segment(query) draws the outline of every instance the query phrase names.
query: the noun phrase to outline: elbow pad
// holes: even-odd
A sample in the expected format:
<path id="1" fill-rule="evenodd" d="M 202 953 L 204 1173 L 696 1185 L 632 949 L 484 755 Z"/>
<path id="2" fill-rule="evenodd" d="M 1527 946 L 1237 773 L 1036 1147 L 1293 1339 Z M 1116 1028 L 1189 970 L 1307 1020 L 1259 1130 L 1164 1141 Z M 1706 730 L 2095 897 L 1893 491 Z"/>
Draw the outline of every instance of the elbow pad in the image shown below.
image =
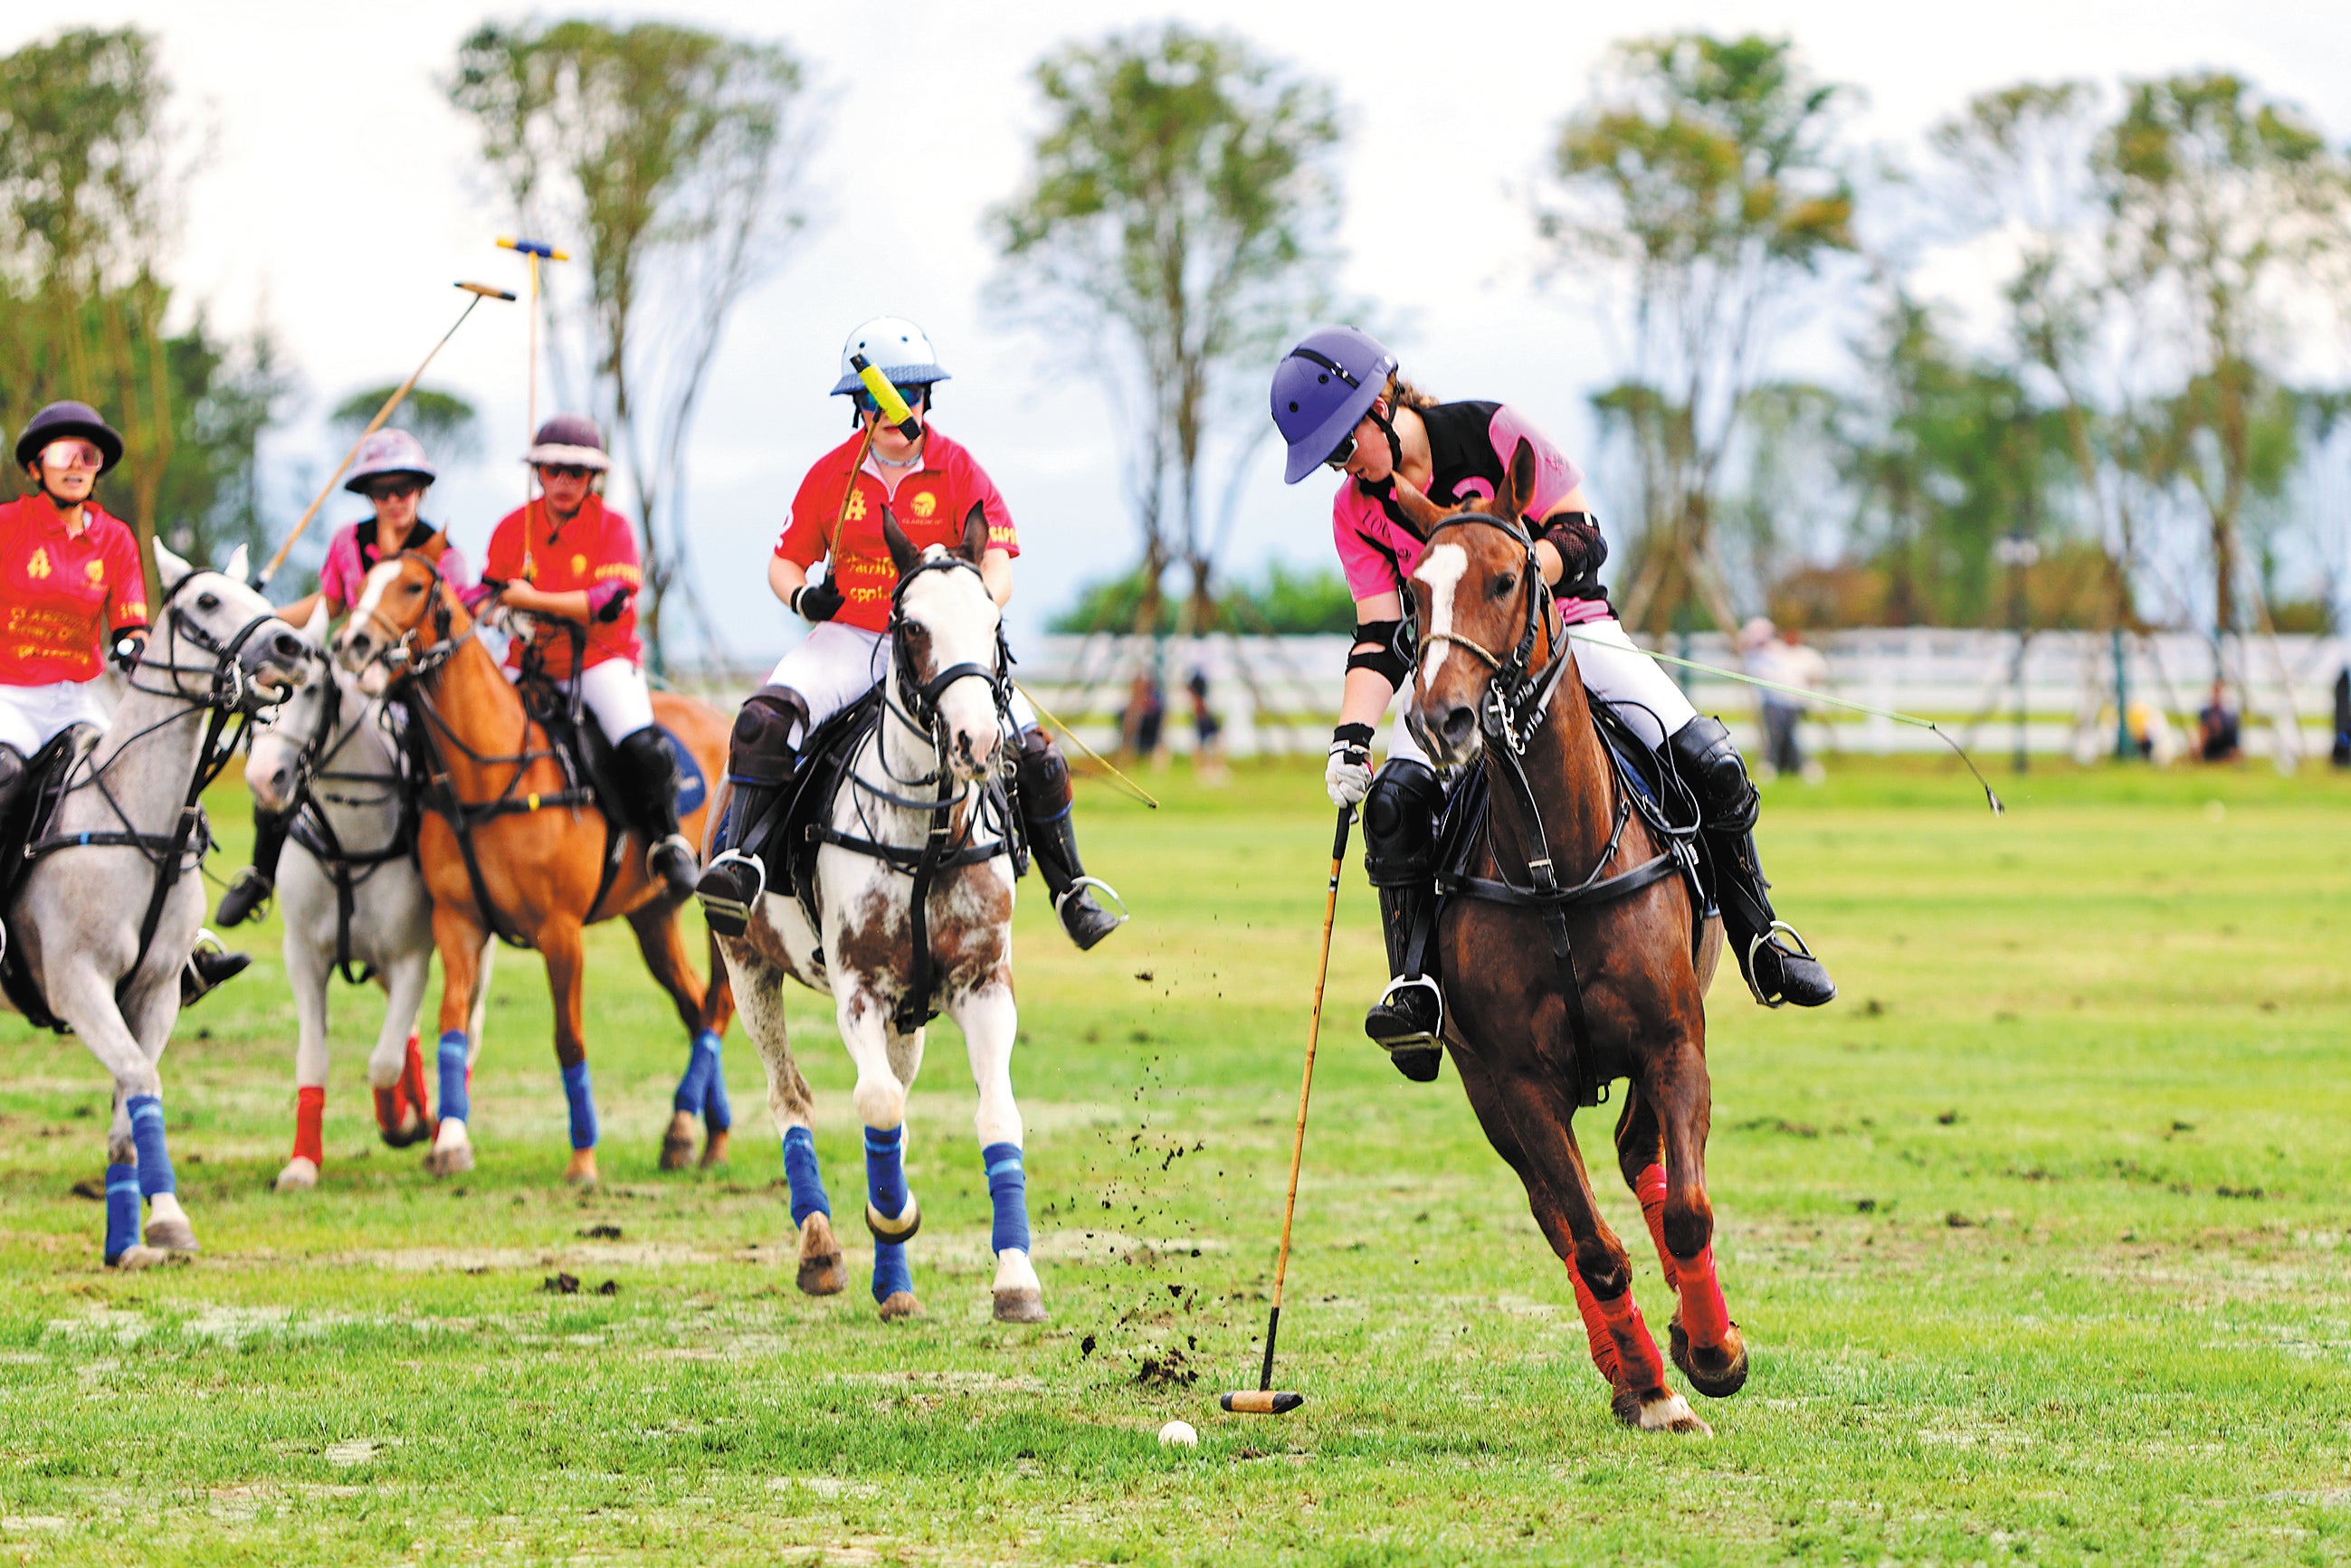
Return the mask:
<path id="1" fill-rule="evenodd" d="M 1359 623 L 1353 632 L 1356 644 L 1371 643 L 1372 647 L 1356 646 L 1352 649 L 1345 667 L 1351 672 L 1358 668 L 1371 669 L 1380 674 L 1393 688 L 1404 686 L 1410 669 L 1410 660 L 1399 650 L 1403 623 L 1399 619 Z"/>
<path id="2" fill-rule="evenodd" d="M 1607 548 L 1595 518 L 1591 513 L 1562 513 L 1543 528 L 1541 538 L 1553 546 L 1562 560 L 1562 588 L 1586 583 L 1596 578 L 1607 557 Z"/>

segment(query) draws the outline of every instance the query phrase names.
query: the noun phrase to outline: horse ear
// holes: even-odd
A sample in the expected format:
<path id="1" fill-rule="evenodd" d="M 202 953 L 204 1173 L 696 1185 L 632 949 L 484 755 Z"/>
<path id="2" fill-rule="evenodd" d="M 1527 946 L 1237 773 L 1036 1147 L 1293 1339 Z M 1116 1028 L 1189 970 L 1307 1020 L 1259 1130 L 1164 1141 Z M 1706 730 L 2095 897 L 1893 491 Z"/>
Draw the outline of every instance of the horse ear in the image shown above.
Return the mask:
<path id="1" fill-rule="evenodd" d="M 1415 533 L 1425 540 L 1440 522 L 1449 514 L 1424 493 L 1398 476 L 1393 479 L 1393 493 L 1396 507 Z"/>
<path id="2" fill-rule="evenodd" d="M 1515 518 L 1522 515 L 1534 501 L 1538 474 L 1538 461 L 1531 442 L 1522 436 L 1514 449 L 1506 480 L 1506 488 L 1496 509 L 1506 518 Z"/>
<path id="3" fill-rule="evenodd" d="M 432 537 L 412 552 L 419 555 L 431 561 L 439 563 L 449 545 L 448 538 L 444 533 L 435 532 Z"/>
<path id="4" fill-rule="evenodd" d="M 161 586 L 167 591 L 171 587 L 190 575 L 194 569 L 189 562 L 172 550 L 159 538 L 153 540 L 152 548 L 157 570 L 162 581 Z"/>
<path id="5" fill-rule="evenodd" d="M 329 613 L 325 597 L 318 596 L 310 615 L 299 631 L 299 635 L 315 649 L 323 649 L 329 618 Z"/>
<path id="6" fill-rule="evenodd" d="M 980 565 L 988 545 L 989 532 L 982 504 L 975 502 L 967 516 L 958 552 L 975 566 Z"/>
<path id="7" fill-rule="evenodd" d="M 885 503 L 883 511 L 883 537 L 895 568 L 901 576 L 910 574 L 920 562 L 922 553 L 912 543 Z"/>
<path id="8" fill-rule="evenodd" d="M 246 581 L 249 575 L 249 554 L 247 545 L 240 541 L 225 566 L 221 570 L 223 574 L 240 582 Z"/>

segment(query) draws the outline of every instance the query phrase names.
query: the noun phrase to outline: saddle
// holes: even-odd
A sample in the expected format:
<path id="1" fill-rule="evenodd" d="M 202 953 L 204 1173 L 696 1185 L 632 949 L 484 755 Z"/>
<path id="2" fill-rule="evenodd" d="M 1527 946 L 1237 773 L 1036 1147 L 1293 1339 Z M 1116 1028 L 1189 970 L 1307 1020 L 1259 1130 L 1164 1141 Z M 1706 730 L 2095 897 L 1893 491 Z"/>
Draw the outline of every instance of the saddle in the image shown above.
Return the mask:
<path id="1" fill-rule="evenodd" d="M 31 1024 L 60 1033 L 72 1033 L 71 1027 L 52 1014 L 15 936 L 14 902 L 34 862 L 26 850 L 47 836 L 75 766 L 97 741 L 102 732 L 94 725 L 76 724 L 60 732 L 29 759 L 24 783 L 10 811 L 0 821 L 0 915 L 5 915 L 5 947 L 0 947 L 0 990 Z"/>
<path id="2" fill-rule="evenodd" d="M 618 780 L 613 746 L 594 716 L 578 698 L 576 686 L 541 675 L 526 674 L 517 685 L 529 716 L 540 724 L 565 775 L 567 791 L 578 791 L 591 800 L 609 822 L 624 831 L 629 820 L 625 798 Z M 655 725 L 676 762 L 679 780 L 675 807 L 681 819 L 700 807 L 707 796 L 707 781 L 695 758 L 671 730 Z"/>
<path id="3" fill-rule="evenodd" d="M 745 824 L 734 836 L 737 841 L 758 841 L 768 891 L 797 895 L 812 926 L 820 916 L 814 903 L 814 864 L 820 843 L 808 830 L 826 824 L 828 809 L 862 736 L 872 728 L 884 696 L 880 684 L 817 726 L 803 743 L 800 765 L 789 789 L 778 797 L 764 820 L 772 825 L 763 835 L 754 831 L 760 824 Z"/>

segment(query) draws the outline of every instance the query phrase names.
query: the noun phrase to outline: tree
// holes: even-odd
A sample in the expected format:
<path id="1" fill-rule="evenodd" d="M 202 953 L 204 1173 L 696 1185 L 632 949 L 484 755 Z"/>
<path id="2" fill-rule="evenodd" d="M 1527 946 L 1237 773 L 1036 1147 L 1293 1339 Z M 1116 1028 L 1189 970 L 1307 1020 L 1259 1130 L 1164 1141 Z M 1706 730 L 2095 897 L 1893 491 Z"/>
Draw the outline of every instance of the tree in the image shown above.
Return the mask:
<path id="1" fill-rule="evenodd" d="M 701 394 L 726 321 L 745 293 L 778 270 L 807 220 L 796 189 L 813 135 L 807 70 L 788 48 L 668 24 L 611 25 L 574 20 L 510 28 L 486 23 L 463 43 L 449 97 L 475 120 L 485 155 L 523 225 L 536 236 L 559 236 L 579 256 L 580 288 L 567 291 L 565 268 L 550 268 L 550 294 L 578 345 L 593 408 L 608 423 L 630 480 L 644 542 L 643 627 L 653 668 L 664 666 L 667 598 L 676 591 L 699 612 L 689 565 L 684 454 Z M 705 643 L 716 640 L 705 615 L 699 619 Z"/>
<path id="2" fill-rule="evenodd" d="M 1834 254 L 1852 250 L 1853 189 L 1838 166 L 1834 138 L 1846 89 L 1813 81 L 1788 42 L 1749 36 L 1729 40 L 1686 32 L 1616 45 L 1597 77 L 1593 101 L 1567 119 L 1552 152 L 1551 172 L 1562 199 L 1538 212 L 1538 229 L 1564 263 L 1594 260 L 1621 273 L 1631 293 L 1634 330 L 1625 387 L 1638 391 L 1623 407 L 1638 417 L 1635 451 L 1647 512 L 1623 606 L 1635 624 L 1667 621 L 1696 598 L 1726 625 L 1736 616 L 1713 553 L 1714 512 L 1750 393 L 1770 375 L 1771 354 L 1799 289 Z"/>
<path id="3" fill-rule="evenodd" d="M 477 412 L 470 401 L 444 390 L 421 386 L 413 389 L 395 413 L 392 423 L 414 434 L 434 458 L 448 462 L 467 462 L 480 454 L 481 435 Z M 329 413 L 329 423 L 354 438 L 369 423 L 400 383 L 389 382 L 351 392 Z"/>
<path id="4" fill-rule="evenodd" d="M 1126 486 L 1143 545 L 1134 625 L 1157 623 L 1163 572 L 1179 559 L 1189 570 L 1190 623 L 1201 629 L 1217 623 L 1211 576 L 1226 528 L 1204 518 L 1204 475 L 1211 447 L 1222 446 L 1229 468 L 1223 517 L 1228 525 L 1243 465 L 1271 429 L 1262 412 L 1263 380 L 1281 345 L 1330 301 L 1326 280 L 1342 201 L 1334 164 L 1343 131 L 1331 88 L 1260 56 L 1242 39 L 1169 25 L 1062 47 L 1032 71 L 1048 115 L 1023 188 L 988 218 L 1004 263 L 998 296 L 1049 327 L 1057 351 L 1072 352 L 1098 377 L 1126 418 Z"/>
<path id="5" fill-rule="evenodd" d="M 2310 279 L 2315 263 L 2339 247 L 2350 166 L 2295 110 L 2262 97 L 2244 79 L 2225 72 L 2205 72 L 2128 84 L 2123 112 L 2095 149 L 2096 166 L 2107 183 L 2111 249 L 2119 285 L 2161 309 L 2180 384 L 2154 435 L 2160 467 L 2186 484 L 2204 511 L 2217 646 L 2239 627 L 2244 524 L 2280 439 L 2291 441 L 2294 421 L 2281 407 L 2274 329 L 2287 292 Z"/>

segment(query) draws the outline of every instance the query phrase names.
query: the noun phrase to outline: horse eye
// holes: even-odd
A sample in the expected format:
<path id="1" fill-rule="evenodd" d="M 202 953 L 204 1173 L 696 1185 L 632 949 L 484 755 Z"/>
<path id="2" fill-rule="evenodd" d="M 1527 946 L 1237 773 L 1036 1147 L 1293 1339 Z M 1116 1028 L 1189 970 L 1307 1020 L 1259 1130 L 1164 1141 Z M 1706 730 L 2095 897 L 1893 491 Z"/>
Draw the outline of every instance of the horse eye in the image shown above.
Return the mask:
<path id="1" fill-rule="evenodd" d="M 210 612 L 219 608 L 221 601 L 217 594 L 208 591 L 200 595 L 197 601 L 197 609 L 205 612 Z"/>
<path id="2" fill-rule="evenodd" d="M 1515 572 L 1503 572 L 1496 578 L 1489 591 L 1489 596 L 1496 599 L 1503 598 L 1515 591 L 1519 578 Z"/>

